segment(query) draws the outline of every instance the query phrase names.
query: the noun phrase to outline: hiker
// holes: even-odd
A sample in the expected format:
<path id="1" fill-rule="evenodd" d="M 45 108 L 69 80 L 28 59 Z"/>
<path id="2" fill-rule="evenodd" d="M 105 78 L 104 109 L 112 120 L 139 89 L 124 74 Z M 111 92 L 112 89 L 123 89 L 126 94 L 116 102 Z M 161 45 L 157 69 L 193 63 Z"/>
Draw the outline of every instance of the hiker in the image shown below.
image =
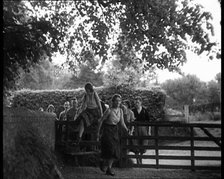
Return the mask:
<path id="1" fill-rule="evenodd" d="M 114 160 L 119 159 L 120 155 L 120 142 L 118 130 L 119 129 L 118 124 L 120 123 L 123 128 L 128 132 L 128 128 L 126 126 L 124 122 L 122 109 L 120 107 L 121 101 L 121 97 L 119 94 L 115 94 L 112 98 L 112 106 L 106 110 L 102 118 L 101 119 L 99 126 L 100 126 L 97 133 L 98 139 L 99 137 L 101 125 L 103 129 L 102 131 L 101 142 L 101 154 L 100 169 L 108 175 L 114 176 L 116 174 L 112 171 L 112 167 Z"/>
<path id="2" fill-rule="evenodd" d="M 80 113 L 77 118 L 77 120 L 79 124 L 78 126 L 79 130 L 78 137 L 76 143 L 77 145 L 80 142 L 85 129 L 95 122 L 98 123 L 98 120 L 103 116 L 103 112 L 101 104 L 100 99 L 97 93 L 93 88 L 93 85 L 90 83 L 86 83 L 85 86 L 85 93 L 82 100 L 82 104 L 81 106 Z"/>
<path id="3" fill-rule="evenodd" d="M 136 119 L 134 120 L 137 122 L 148 122 L 149 120 L 149 115 L 145 107 L 142 106 L 142 101 L 141 97 L 136 97 L 135 100 L 135 108 L 133 109 L 132 110 Z M 151 128 L 147 126 L 136 126 L 136 128 L 134 128 L 133 136 L 146 136 L 150 134 L 151 130 Z M 142 160 L 141 156 L 147 151 L 144 149 L 134 149 L 133 151 L 136 155 L 140 155 L 140 158 L 137 158 L 137 164 L 142 164 Z M 132 141 L 134 145 L 141 146 L 147 146 L 148 144 L 148 140 L 144 139 L 135 139 Z"/>

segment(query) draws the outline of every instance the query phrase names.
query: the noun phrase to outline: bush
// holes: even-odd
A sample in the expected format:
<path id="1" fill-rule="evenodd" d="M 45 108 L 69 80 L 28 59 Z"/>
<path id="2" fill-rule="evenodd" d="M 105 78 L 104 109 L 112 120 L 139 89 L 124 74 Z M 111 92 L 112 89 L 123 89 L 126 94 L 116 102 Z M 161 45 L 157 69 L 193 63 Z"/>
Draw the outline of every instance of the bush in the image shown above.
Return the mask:
<path id="1" fill-rule="evenodd" d="M 48 145 L 44 143 L 44 142 L 40 136 L 37 129 L 31 126 L 27 126 L 17 132 L 15 139 L 15 147 L 4 153 L 3 163 L 4 179 L 14 179 L 12 178 L 20 179 L 43 179 L 41 178 L 50 179 L 54 179 L 57 175 L 54 169 L 56 159 L 53 153 L 50 149 Z"/>
<path id="2" fill-rule="evenodd" d="M 49 104 L 53 104 L 57 112 L 66 100 L 68 100 L 72 97 L 76 96 L 78 100 L 79 105 L 81 104 L 81 100 L 84 93 L 84 89 L 77 89 L 73 90 L 39 90 L 35 91 L 27 90 L 19 91 L 15 92 L 12 102 L 12 107 L 25 107 L 32 110 L 38 110 L 40 106 L 46 109 Z M 133 101 L 136 96 L 141 96 L 143 100 L 143 105 L 148 109 L 151 119 L 154 120 L 164 117 L 164 112 L 163 110 L 165 102 L 165 95 L 162 91 L 158 90 L 138 89 L 132 89 L 125 87 L 118 86 L 120 87 L 111 87 L 107 88 L 101 87 L 96 87 L 95 89 L 98 93 L 101 99 L 104 98 L 107 103 L 109 103 L 112 96 L 116 93 L 120 94 L 124 100 L 129 99 L 133 108 Z"/>

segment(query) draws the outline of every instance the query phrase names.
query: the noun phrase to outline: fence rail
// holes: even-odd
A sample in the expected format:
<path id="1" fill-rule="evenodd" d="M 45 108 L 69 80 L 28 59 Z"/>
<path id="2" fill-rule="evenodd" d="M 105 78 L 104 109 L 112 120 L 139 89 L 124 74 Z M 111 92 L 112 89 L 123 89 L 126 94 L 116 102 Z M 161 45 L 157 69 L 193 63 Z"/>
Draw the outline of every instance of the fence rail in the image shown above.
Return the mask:
<path id="1" fill-rule="evenodd" d="M 126 156 L 127 158 L 144 159 L 154 159 L 156 164 L 133 164 L 134 167 L 141 167 L 149 168 L 147 167 L 160 168 L 179 168 L 195 170 L 198 169 L 220 169 L 221 165 L 207 166 L 200 165 L 196 165 L 196 161 L 207 161 L 205 162 L 214 161 L 221 161 L 221 137 L 214 136 L 205 128 L 212 128 L 221 129 L 221 124 L 190 123 L 170 122 L 165 122 L 143 123 L 138 123 L 134 122 L 130 125 L 137 127 L 138 126 L 151 126 L 154 130 L 154 134 L 151 136 L 127 136 L 122 138 L 128 141 L 136 139 L 145 139 L 154 141 L 154 145 L 143 146 L 129 145 L 125 145 L 124 147 L 129 150 L 138 149 L 143 149 L 154 150 L 154 155 L 133 155 L 127 154 Z M 159 135 L 159 127 L 183 127 L 189 129 L 189 136 L 163 136 Z M 180 146 L 164 145 L 166 144 L 160 145 L 159 141 L 160 142 L 165 140 L 168 141 L 189 141 L 189 146 Z M 190 161 L 190 165 L 181 165 L 161 164 L 161 160 L 186 160 Z M 186 154 L 182 156 L 178 155 L 167 155 L 169 154 L 163 155 L 159 154 L 161 150 L 165 150 L 172 151 L 170 150 L 179 151 L 189 151 L 190 154 L 187 157 Z M 220 151 L 220 156 L 197 156 L 195 155 L 197 151 L 207 151 L 211 152 Z M 194 141 L 212 141 L 218 146 L 196 146 Z M 194 131 L 195 128 L 199 128 L 204 132 L 207 137 L 201 137 L 195 136 Z"/>
<path id="2" fill-rule="evenodd" d="M 214 128 L 221 130 L 221 124 L 195 123 L 173 122 L 160 122 L 140 123 L 134 122 L 130 124 L 135 127 L 142 126 L 152 126 L 154 133 L 150 136 L 126 136 L 121 138 L 127 142 L 121 146 L 121 150 L 126 150 L 130 151 L 132 149 L 144 149 L 153 151 L 155 153 L 148 155 L 144 154 L 143 156 L 127 153 L 124 157 L 127 159 L 135 159 L 139 158 L 144 159 L 150 159 L 155 160 L 155 164 L 133 164 L 132 167 L 149 168 L 169 168 L 171 169 L 178 168 L 195 170 L 202 169 L 220 169 L 221 165 L 197 165 L 197 161 L 203 161 L 210 162 L 217 161 L 221 163 L 221 137 L 213 136 L 208 129 Z M 77 145 L 70 145 L 72 144 L 69 140 L 69 126 L 73 125 L 73 126 L 77 123 L 74 121 L 56 121 L 56 135 L 60 135 L 64 132 L 65 137 L 65 141 L 61 141 L 57 136 L 56 144 L 59 145 L 64 146 L 64 150 L 69 149 L 71 155 L 75 156 L 92 154 L 92 151 L 71 151 L 77 148 Z M 188 136 L 170 136 L 160 135 L 159 128 L 176 128 L 181 127 L 189 130 Z M 146 139 L 151 141 L 155 141 L 153 145 L 143 146 L 132 145 L 127 141 L 134 140 L 142 139 Z M 161 141 L 189 141 L 189 146 L 178 146 L 172 145 L 172 143 L 168 145 L 163 143 L 161 146 Z M 190 155 L 168 155 L 169 152 L 165 155 L 161 155 L 160 152 L 164 150 L 164 151 L 188 151 Z M 92 146 L 100 148 L 100 142 L 94 141 L 95 139 L 89 141 L 83 141 L 79 144 L 82 146 Z M 175 161 L 179 160 L 183 161 L 187 160 L 191 164 L 187 165 L 178 165 L 180 164 L 173 165 L 162 162 L 162 161 L 167 160 Z M 220 152 L 220 155 L 216 156 L 197 156 L 196 153 L 201 151 L 214 152 Z M 216 145 L 210 146 L 211 145 L 203 146 L 196 146 L 195 143 L 197 141 L 212 141 Z M 198 128 L 204 132 L 205 136 L 195 136 L 195 128 Z M 127 166 L 127 162 L 121 162 L 119 166 L 123 167 Z M 59 129 L 64 125 L 65 129 L 62 133 Z"/>

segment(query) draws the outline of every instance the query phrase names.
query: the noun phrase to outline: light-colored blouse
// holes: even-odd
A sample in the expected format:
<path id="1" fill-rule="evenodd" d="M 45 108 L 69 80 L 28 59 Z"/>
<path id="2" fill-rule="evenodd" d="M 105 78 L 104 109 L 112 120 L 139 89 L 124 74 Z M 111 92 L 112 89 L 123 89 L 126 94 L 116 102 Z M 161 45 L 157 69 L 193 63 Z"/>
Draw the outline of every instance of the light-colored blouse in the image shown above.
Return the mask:
<path id="1" fill-rule="evenodd" d="M 82 103 L 83 109 L 89 108 L 90 109 L 92 109 L 100 107 L 97 105 L 100 103 L 100 99 L 97 93 L 94 91 L 94 92 L 87 94 L 86 92 L 85 94 L 82 101 L 83 101 L 83 105 Z"/>
<path id="2" fill-rule="evenodd" d="M 103 121 L 107 124 L 113 125 L 117 125 L 121 120 L 121 122 L 124 121 L 123 116 L 123 112 L 121 108 L 116 108 L 118 109 L 112 108 L 110 108 L 106 110 L 105 113 L 104 117 L 103 117 L 105 121 Z"/>

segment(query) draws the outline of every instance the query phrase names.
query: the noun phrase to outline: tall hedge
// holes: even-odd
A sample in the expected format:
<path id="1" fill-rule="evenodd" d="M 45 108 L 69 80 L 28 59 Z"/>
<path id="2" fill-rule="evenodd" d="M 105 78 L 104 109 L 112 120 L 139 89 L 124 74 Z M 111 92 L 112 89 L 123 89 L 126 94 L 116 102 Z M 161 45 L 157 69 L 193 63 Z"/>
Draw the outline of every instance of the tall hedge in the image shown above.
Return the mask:
<path id="1" fill-rule="evenodd" d="M 3 108 L 3 173 L 5 179 L 40 179 L 44 178 L 49 179 L 54 179 L 57 175 L 55 170 L 56 160 L 56 156 L 54 155 L 55 135 L 54 125 L 55 121 L 55 116 L 51 114 L 39 112 L 36 112 L 22 108 Z"/>
<path id="2" fill-rule="evenodd" d="M 46 111 L 46 109 L 49 104 L 53 104 L 57 112 L 65 101 L 70 99 L 72 97 L 76 96 L 80 106 L 84 92 L 84 88 L 80 89 L 70 90 L 37 90 L 39 91 L 24 90 L 15 92 L 12 102 L 12 107 L 25 107 L 29 109 L 36 110 L 40 107 L 43 107 Z M 133 101 L 136 96 L 142 97 L 143 101 L 143 105 L 148 109 L 150 116 L 152 120 L 156 120 L 160 118 L 163 118 L 164 114 L 164 110 L 163 110 L 165 103 L 165 94 L 161 90 L 155 89 L 132 89 L 125 87 L 112 87 L 108 88 L 102 87 L 96 87 L 95 89 L 98 93 L 101 99 L 103 98 L 109 103 L 112 96 L 116 93 L 120 94 L 123 100 L 129 99 L 133 108 Z"/>

